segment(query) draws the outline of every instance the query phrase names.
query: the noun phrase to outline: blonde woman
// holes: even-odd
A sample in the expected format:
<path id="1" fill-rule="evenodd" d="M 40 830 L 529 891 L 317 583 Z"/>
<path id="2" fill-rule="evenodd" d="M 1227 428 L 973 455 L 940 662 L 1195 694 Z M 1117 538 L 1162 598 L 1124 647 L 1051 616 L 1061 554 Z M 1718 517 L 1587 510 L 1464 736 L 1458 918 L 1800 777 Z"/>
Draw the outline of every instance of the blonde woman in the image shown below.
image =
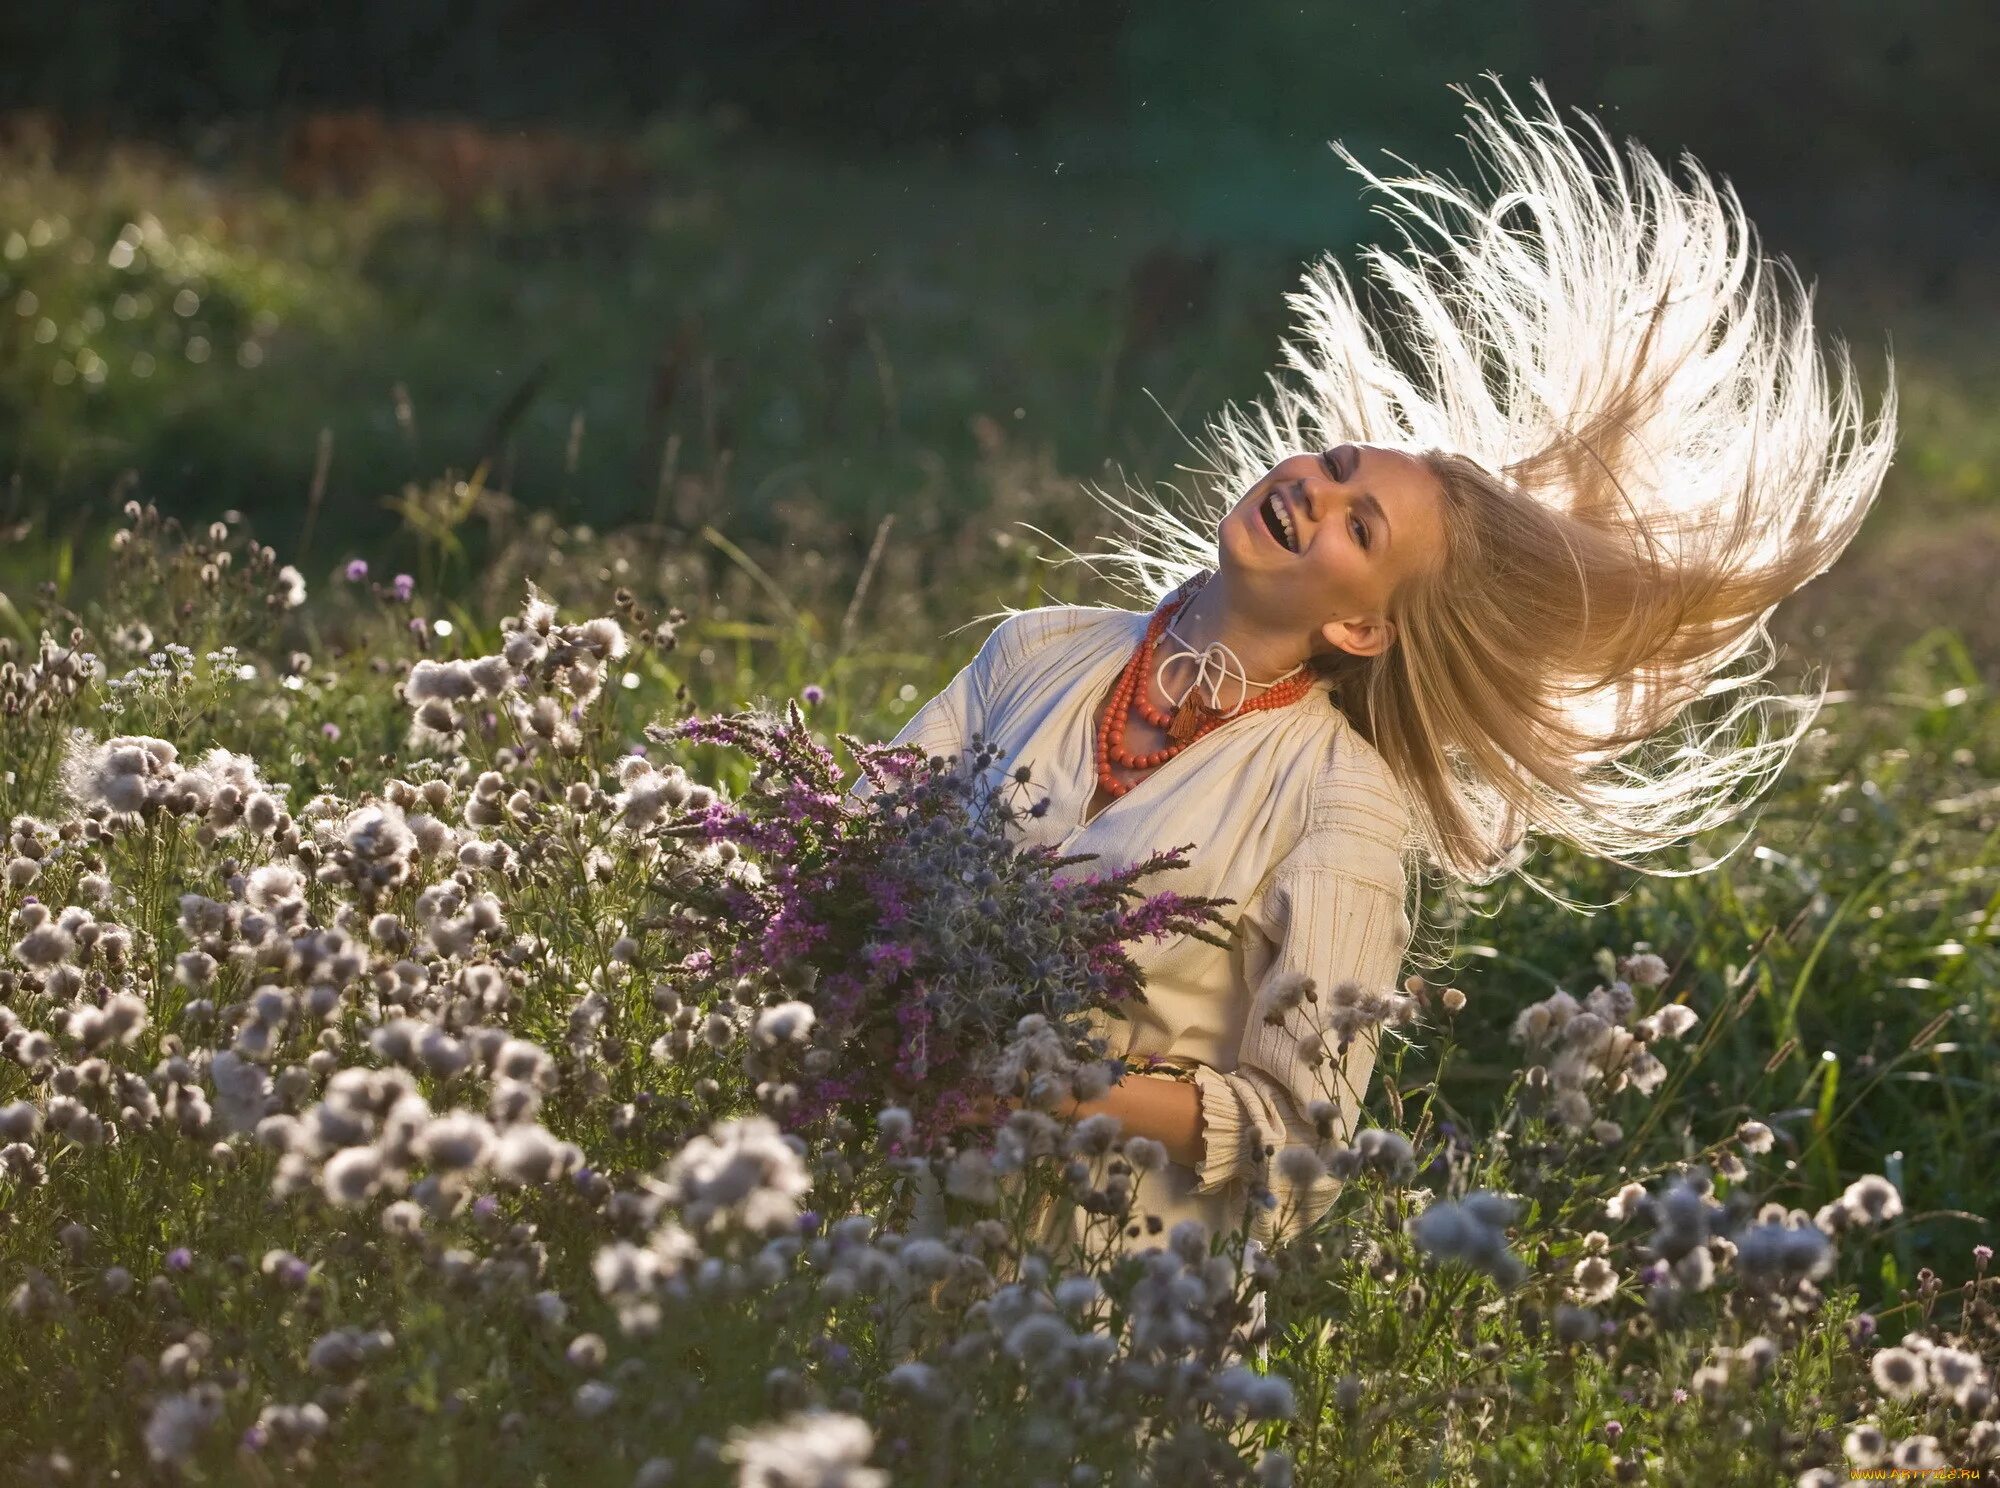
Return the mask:
<path id="1" fill-rule="evenodd" d="M 1141 1184 L 1140 1214 L 1287 1237 L 1323 1214 L 1339 1185 L 1317 1161 L 1359 1128 L 1382 1019 L 1393 1015 L 1422 870 L 1470 884 L 1525 870 L 1531 834 L 1642 868 L 1663 848 L 1734 818 L 1770 784 L 1820 702 L 1767 685 L 1770 609 L 1833 562 L 1854 535 L 1884 477 L 1894 440 L 1894 382 L 1871 423 L 1838 342 L 1831 381 L 1811 321 L 1811 296 L 1786 263 L 1763 256 L 1734 192 L 1685 158 L 1679 181 L 1636 144 L 1621 154 L 1594 119 L 1569 128 L 1539 85 L 1525 111 L 1494 80 L 1496 100 L 1465 96 L 1483 190 L 1423 173 L 1384 179 L 1336 145 L 1402 234 L 1401 252 L 1370 249 L 1365 262 L 1391 315 L 1371 323 L 1336 263 L 1315 264 L 1290 302 L 1301 319 L 1266 404 L 1226 410 L 1207 430 L 1207 503 L 1188 517 L 1153 499 L 1110 501 L 1131 535 L 1105 554 L 1145 609 L 1058 605 L 1012 614 L 895 739 L 955 759 L 978 737 L 998 747 L 994 779 L 1025 769 L 1043 814 L 1025 818 L 1026 837 L 1117 865 L 1192 843 L 1188 867 L 1155 883 L 1239 905 L 1228 951 L 1191 937 L 1130 948 L 1147 975 L 1147 1004 L 1104 1030 L 1133 1073 L 1073 1115 L 1105 1113 L 1164 1146 L 1169 1162 Z"/>

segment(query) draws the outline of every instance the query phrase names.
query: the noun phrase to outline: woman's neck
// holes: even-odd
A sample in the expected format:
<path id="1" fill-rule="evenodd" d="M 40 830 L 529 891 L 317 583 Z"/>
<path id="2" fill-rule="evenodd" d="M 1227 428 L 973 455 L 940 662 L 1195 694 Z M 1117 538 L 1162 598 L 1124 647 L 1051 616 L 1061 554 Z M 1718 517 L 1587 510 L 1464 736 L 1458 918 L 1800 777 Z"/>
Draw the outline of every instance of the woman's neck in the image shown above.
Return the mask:
<path id="1" fill-rule="evenodd" d="M 1276 633 L 1247 619 L 1232 605 L 1225 574 L 1217 569 L 1172 622 L 1173 633 L 1197 652 L 1218 641 L 1231 648 L 1252 684 L 1274 682 L 1310 658 L 1302 639 L 1294 634 Z M 1162 643 L 1172 645 L 1170 637 Z"/>

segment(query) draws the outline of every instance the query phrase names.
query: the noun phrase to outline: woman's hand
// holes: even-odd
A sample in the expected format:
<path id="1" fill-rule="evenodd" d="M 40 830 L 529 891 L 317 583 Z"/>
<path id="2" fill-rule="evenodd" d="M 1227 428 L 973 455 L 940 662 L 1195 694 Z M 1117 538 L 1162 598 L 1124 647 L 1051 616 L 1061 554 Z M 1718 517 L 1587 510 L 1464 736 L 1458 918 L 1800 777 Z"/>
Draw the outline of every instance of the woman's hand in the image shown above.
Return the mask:
<path id="1" fill-rule="evenodd" d="M 965 1107 L 964 1119 L 967 1124 L 982 1127 L 990 1127 L 1002 1124 L 1015 1108 L 1013 1102 L 994 1092 L 983 1092 Z"/>

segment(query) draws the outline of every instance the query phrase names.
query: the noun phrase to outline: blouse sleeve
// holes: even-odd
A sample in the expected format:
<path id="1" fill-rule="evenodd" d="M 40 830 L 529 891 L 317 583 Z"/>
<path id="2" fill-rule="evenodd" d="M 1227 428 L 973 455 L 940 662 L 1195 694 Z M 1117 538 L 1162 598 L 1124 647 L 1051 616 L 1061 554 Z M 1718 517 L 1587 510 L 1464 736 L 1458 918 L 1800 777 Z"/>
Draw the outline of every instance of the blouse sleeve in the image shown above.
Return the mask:
<path id="1" fill-rule="evenodd" d="M 888 743 L 892 745 L 916 745 L 926 756 L 957 760 L 975 736 L 986 732 L 989 702 L 1007 671 L 1027 654 L 1046 627 L 1040 612 L 1031 610 L 1009 614 L 991 631 L 973 659 L 963 666 L 944 689 L 924 703 Z M 873 785 L 864 772 L 848 791 L 850 799 L 861 799 L 872 793 Z"/>
<path id="2" fill-rule="evenodd" d="M 1195 1066 L 1203 1116 L 1204 1152 L 1196 1191 L 1213 1192 L 1240 1180 L 1261 1180 L 1278 1201 L 1258 1229 L 1294 1233 L 1326 1212 L 1338 1191 L 1338 1180 L 1316 1180 L 1302 1188 L 1289 1181 L 1272 1159 L 1287 1146 L 1323 1147 L 1307 1111 L 1314 1101 L 1326 1100 L 1336 1108 L 1334 1139 L 1352 1139 L 1376 1058 L 1376 1030 L 1365 1030 L 1344 1050 L 1328 1025 L 1333 985 L 1346 979 L 1377 988 L 1395 984 L 1411 934 L 1402 851 L 1409 820 L 1407 805 L 1376 756 L 1364 745 L 1350 757 L 1363 768 L 1339 772 L 1320 793 L 1309 828 L 1297 847 L 1275 868 L 1245 914 L 1273 949 L 1252 983 L 1251 1009 L 1233 1071 Z M 1292 1008 L 1276 1023 L 1265 1020 L 1266 988 L 1290 972 L 1312 977 L 1316 995 Z"/>

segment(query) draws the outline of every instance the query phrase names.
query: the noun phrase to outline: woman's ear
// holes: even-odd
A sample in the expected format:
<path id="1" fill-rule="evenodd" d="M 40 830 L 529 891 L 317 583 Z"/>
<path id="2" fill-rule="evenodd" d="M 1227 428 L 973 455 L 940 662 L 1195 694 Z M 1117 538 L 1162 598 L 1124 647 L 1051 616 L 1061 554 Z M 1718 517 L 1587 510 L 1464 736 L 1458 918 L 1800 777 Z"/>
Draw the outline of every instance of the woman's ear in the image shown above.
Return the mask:
<path id="1" fill-rule="evenodd" d="M 1348 619 L 1329 621 L 1322 627 L 1321 634 L 1330 646 L 1353 655 L 1374 656 L 1384 653 L 1395 640 L 1396 628 L 1393 622 L 1376 615 L 1364 615 Z"/>

